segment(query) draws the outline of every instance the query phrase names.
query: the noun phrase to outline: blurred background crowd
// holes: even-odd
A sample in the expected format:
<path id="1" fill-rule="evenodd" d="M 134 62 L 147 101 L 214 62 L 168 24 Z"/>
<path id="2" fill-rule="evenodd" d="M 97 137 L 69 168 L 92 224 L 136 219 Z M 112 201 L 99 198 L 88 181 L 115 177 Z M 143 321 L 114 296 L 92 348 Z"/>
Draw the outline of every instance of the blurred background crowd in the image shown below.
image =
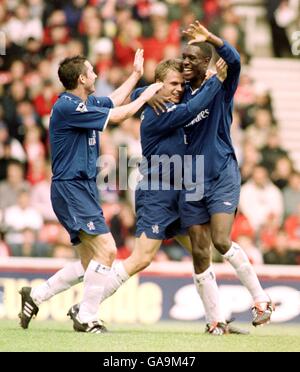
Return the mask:
<path id="1" fill-rule="evenodd" d="M 299 27 L 299 0 L 170 0 L 166 1 L 144 0 L 55 0 L 47 2 L 43 0 L 0 0 L 0 31 L 5 37 L 5 54 L 0 55 L 0 256 L 63 257 L 74 257 L 75 251 L 70 246 L 68 234 L 58 223 L 51 207 L 50 198 L 51 167 L 49 161 L 48 125 L 51 108 L 62 88 L 57 77 L 58 64 L 65 57 L 83 53 L 94 65 L 98 76 L 95 95 L 108 95 L 125 80 L 132 70 L 133 57 L 137 48 L 143 48 L 145 60 L 144 73 L 140 86 L 153 82 L 153 75 L 156 64 L 161 60 L 180 56 L 182 45 L 186 42 L 180 32 L 197 18 L 212 31 L 229 41 L 241 54 L 243 66 L 240 82 L 235 98 L 232 135 L 242 173 L 242 184 L 240 206 L 232 235 L 233 239 L 241 244 L 254 264 L 300 264 L 300 145 L 296 136 L 299 125 L 299 99 L 292 103 L 295 96 L 292 91 L 300 82 L 299 58 L 293 50 L 293 34 Z M 107 188 L 101 194 L 103 210 L 117 244 L 119 258 L 129 256 L 134 244 L 135 221 L 132 191 L 126 192 Z M 101 136 L 101 152 L 117 159 L 120 146 L 127 148 L 128 157 L 138 159 L 142 153 L 139 139 L 140 121 L 138 115 L 115 127 L 109 127 Z M 171 240 L 164 243 L 157 256 L 157 260 L 190 260 L 189 256 Z M 134 170 L 129 171 L 130 176 L 134 176 Z M 284 94 L 283 85 L 289 91 Z M 266 75 L 270 84 L 266 83 Z"/>

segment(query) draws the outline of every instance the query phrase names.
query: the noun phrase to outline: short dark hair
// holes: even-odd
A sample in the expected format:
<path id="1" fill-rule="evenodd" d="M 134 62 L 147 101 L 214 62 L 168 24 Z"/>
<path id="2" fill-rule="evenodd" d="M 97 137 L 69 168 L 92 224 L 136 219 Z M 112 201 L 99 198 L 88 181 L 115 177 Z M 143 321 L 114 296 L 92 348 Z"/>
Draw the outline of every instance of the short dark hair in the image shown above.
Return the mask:
<path id="1" fill-rule="evenodd" d="M 65 58 L 60 64 L 59 66 L 58 73 L 59 78 L 64 87 L 69 90 L 73 90 L 73 89 L 77 88 L 78 83 L 78 79 L 81 74 L 86 74 L 87 68 L 85 64 L 84 63 L 88 60 L 83 56 L 77 55 L 79 56 L 69 57 Z"/>
<path id="2" fill-rule="evenodd" d="M 191 44 L 191 46 L 195 46 L 199 48 L 200 48 L 201 52 L 203 56 L 203 57 L 207 57 L 211 59 L 213 55 L 213 49 L 211 45 L 209 43 L 205 42 L 199 42 Z"/>
<path id="3" fill-rule="evenodd" d="M 171 70 L 176 71 L 182 73 L 183 71 L 183 63 L 181 59 L 171 59 L 160 62 L 155 69 L 155 80 L 163 81 L 164 80 L 166 76 L 168 71 Z"/>

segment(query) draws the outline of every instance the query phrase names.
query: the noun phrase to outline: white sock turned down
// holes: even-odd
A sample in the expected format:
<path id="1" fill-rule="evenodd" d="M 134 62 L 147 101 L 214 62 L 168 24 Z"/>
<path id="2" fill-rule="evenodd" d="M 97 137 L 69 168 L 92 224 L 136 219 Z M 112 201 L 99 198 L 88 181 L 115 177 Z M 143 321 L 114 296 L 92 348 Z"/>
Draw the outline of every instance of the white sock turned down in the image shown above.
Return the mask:
<path id="1" fill-rule="evenodd" d="M 76 261 L 68 264 L 52 276 L 44 283 L 31 289 L 31 296 L 38 307 L 43 302 L 50 299 L 55 295 L 62 292 L 83 281 L 84 273 L 83 267 L 80 261 Z M 129 276 L 126 271 L 122 262 L 114 261 L 109 275 L 109 279 L 106 284 L 101 302 L 112 295 L 121 285 L 129 279 Z"/>
<path id="2" fill-rule="evenodd" d="M 78 315 L 79 320 L 83 323 L 87 323 L 98 320 L 98 311 L 99 305 L 103 296 L 104 290 L 110 274 L 111 268 L 98 262 L 94 260 L 91 260 L 85 272 L 83 281 L 84 285 L 83 292 L 83 298 L 80 304 L 80 309 Z"/>
<path id="3" fill-rule="evenodd" d="M 68 264 L 52 276 L 44 283 L 36 287 L 32 288 L 31 292 L 31 296 L 38 307 L 42 302 L 43 302 L 49 299 L 55 295 L 70 288 L 72 286 L 82 281 L 84 274 L 84 270 L 82 265 L 80 261 L 76 261 Z"/>
<path id="4" fill-rule="evenodd" d="M 220 322 L 225 323 L 225 318 L 221 310 L 219 290 L 216 282 L 216 278 L 212 266 L 210 266 L 207 270 L 200 274 L 193 274 L 194 282 L 203 304 L 205 311 L 206 319 L 207 323 L 211 323 Z"/>
<path id="5" fill-rule="evenodd" d="M 123 262 L 119 261 L 114 261 L 111 270 L 109 274 L 109 278 L 104 289 L 103 296 L 101 302 L 115 293 L 118 288 L 129 279 L 129 276 L 124 267 Z"/>
<path id="6" fill-rule="evenodd" d="M 237 275 L 241 282 L 248 290 L 253 298 L 254 302 L 267 302 L 270 300 L 269 297 L 262 288 L 257 276 L 247 256 L 241 247 L 236 243 L 232 241 L 232 246 L 228 251 L 223 257 L 233 266 L 236 271 Z"/>

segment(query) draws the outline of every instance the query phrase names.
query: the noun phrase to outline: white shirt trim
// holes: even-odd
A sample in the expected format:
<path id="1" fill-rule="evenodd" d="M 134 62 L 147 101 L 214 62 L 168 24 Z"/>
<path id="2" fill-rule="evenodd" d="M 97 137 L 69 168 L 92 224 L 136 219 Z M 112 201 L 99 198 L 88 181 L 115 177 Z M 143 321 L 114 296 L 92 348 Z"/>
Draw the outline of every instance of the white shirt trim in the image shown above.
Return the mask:
<path id="1" fill-rule="evenodd" d="M 108 113 L 107 119 L 103 127 L 102 132 L 105 130 L 108 124 L 110 118 L 111 112 L 111 108 Z"/>

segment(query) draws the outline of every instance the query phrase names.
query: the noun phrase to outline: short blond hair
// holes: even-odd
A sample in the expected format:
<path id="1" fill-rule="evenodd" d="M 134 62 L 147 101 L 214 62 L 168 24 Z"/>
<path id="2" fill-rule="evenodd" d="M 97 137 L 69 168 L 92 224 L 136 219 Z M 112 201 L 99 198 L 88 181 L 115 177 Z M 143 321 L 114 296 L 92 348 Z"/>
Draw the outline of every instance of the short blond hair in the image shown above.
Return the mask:
<path id="1" fill-rule="evenodd" d="M 160 62 L 155 69 L 155 81 L 164 81 L 169 70 L 176 71 L 182 73 L 183 71 L 183 63 L 181 59 L 171 59 Z"/>

